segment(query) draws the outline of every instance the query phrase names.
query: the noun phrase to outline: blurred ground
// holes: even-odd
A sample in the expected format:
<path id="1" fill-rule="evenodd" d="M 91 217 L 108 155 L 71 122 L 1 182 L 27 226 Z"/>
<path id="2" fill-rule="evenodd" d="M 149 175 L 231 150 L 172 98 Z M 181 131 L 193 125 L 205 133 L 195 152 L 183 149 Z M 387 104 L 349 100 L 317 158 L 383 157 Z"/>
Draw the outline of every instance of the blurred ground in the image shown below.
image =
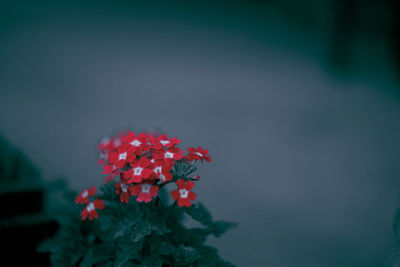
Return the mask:
<path id="1" fill-rule="evenodd" d="M 12 142 L 27 152 L 43 171 L 46 181 L 61 175 L 67 177 L 72 188 L 78 190 L 90 185 L 100 185 L 104 178 L 97 163 L 96 143 L 103 137 L 119 129 L 159 127 L 170 135 L 182 138 L 184 146 L 200 145 L 209 148 L 213 157 L 212 163 L 198 170 L 202 178 L 195 191 L 199 199 L 209 207 L 215 218 L 236 221 L 240 226 L 220 239 L 209 242 L 219 248 L 222 256 L 239 266 L 381 266 L 389 255 L 393 243 L 391 226 L 399 184 L 400 167 L 398 160 L 400 125 L 400 105 L 393 63 L 387 50 L 379 48 L 375 54 L 367 46 L 376 47 L 361 36 L 357 42 L 361 44 L 351 55 L 353 64 L 345 74 L 334 72 L 322 58 L 325 52 L 324 39 L 299 31 L 296 24 L 283 19 L 276 12 L 265 10 L 252 10 L 247 6 L 235 6 L 231 8 L 170 5 L 143 4 L 127 8 L 122 4 L 89 6 L 65 5 L 45 5 L 11 8 L 0 35 L 0 131 Z"/>

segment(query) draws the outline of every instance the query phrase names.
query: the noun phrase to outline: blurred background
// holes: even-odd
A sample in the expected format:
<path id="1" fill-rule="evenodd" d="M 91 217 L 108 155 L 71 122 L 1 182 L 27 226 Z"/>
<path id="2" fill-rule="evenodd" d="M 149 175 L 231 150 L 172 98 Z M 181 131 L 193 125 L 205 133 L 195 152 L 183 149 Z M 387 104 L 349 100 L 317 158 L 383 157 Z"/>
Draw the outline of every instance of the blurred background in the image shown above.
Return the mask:
<path id="1" fill-rule="evenodd" d="M 217 1 L 1 1 L 0 10 L 0 184 L 3 214 L 0 227 L 4 233 L 11 227 L 26 222 L 25 215 L 47 213 L 50 196 L 39 193 L 61 187 L 60 181 L 67 181 L 68 187 L 75 190 L 102 184 L 104 177 L 97 163 L 98 153 L 96 147 L 100 140 L 123 129 L 136 130 L 157 127 L 168 134 L 182 139 L 182 147 L 201 146 L 209 148 L 213 161 L 198 170 L 201 180 L 196 186 L 197 198 L 210 209 L 215 218 L 238 222 L 240 226 L 219 239 L 210 239 L 208 243 L 218 248 L 222 257 L 238 266 L 382 266 L 387 263 L 395 244 L 392 226 L 400 184 L 399 143 L 400 129 L 400 2 L 395 0 Z M 20 201 L 19 211 L 7 207 L 16 199 Z"/>

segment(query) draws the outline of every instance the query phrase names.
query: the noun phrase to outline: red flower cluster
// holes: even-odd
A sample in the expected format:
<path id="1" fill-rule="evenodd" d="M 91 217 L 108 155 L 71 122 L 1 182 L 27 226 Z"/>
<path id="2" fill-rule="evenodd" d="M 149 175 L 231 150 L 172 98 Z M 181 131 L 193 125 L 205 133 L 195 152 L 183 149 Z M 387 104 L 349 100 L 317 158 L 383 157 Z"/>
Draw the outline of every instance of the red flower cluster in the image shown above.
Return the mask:
<path id="1" fill-rule="evenodd" d="M 81 192 L 76 198 L 76 203 L 79 204 L 87 204 L 86 206 L 81 213 L 82 220 L 86 220 L 88 216 L 90 221 L 94 218 L 98 219 L 98 214 L 96 210 L 97 209 L 104 209 L 104 201 L 99 199 L 94 199 L 94 201 L 93 202 L 89 202 L 89 196 L 94 198 L 96 190 L 96 189 L 94 186 L 89 189 L 86 189 Z"/>
<path id="2" fill-rule="evenodd" d="M 194 181 L 198 180 L 199 176 L 188 176 L 195 170 L 194 163 L 196 160 L 210 162 L 211 160 L 207 149 L 189 147 L 187 155 L 184 155 L 185 151 L 180 149 L 178 146 L 181 140 L 174 137 L 170 139 L 166 134 L 158 136 L 154 134 L 140 133 L 137 135 L 131 131 L 127 133 L 122 133 L 112 138 L 103 140 L 97 148 L 101 151 L 99 164 L 103 165 L 103 173 L 108 175 L 103 183 L 114 181 L 115 176 L 120 178 L 114 184 L 115 188 L 121 202 L 128 203 L 130 198 L 135 196 L 137 202 L 151 202 L 153 198 L 157 197 L 159 188 L 170 182 L 176 182 L 178 189 L 171 192 L 173 199 L 177 201 L 177 205 L 188 207 L 191 205 L 191 201 L 195 200 L 196 194 L 190 191 L 194 185 Z M 100 209 L 104 208 L 104 203 L 99 200 L 92 202 L 88 202 L 88 196 L 94 196 L 96 188 L 92 187 L 91 189 L 83 191 L 76 199 L 76 203 L 89 203 L 81 214 L 84 221 L 88 216 L 90 220 L 97 217 L 96 209 Z"/>

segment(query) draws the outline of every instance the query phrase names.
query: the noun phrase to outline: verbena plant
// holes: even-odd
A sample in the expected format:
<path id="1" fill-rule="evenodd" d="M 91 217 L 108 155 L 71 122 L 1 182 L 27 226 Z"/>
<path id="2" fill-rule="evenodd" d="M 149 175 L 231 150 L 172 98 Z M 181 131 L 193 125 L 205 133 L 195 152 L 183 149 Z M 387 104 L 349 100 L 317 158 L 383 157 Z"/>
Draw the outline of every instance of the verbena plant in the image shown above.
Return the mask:
<path id="1" fill-rule="evenodd" d="M 102 141 L 99 147 L 101 154 L 99 162 L 107 176 L 99 192 L 93 187 L 83 190 L 78 196 L 69 194 L 69 203 L 73 204 L 73 197 L 77 205 L 70 205 L 63 216 L 59 216 L 60 229 L 52 239 L 46 240 L 37 248 L 41 252 L 49 252 L 52 265 L 57 266 L 233 266 L 219 257 L 216 249 L 205 244 L 207 236 L 212 235 L 218 237 L 234 226 L 232 222 L 214 221 L 206 208 L 199 203 L 193 203 L 197 196 L 192 190 L 199 177 L 195 174 L 197 162 L 212 161 L 206 149 L 190 147 L 185 151 L 178 147 L 180 140 L 176 138 L 169 139 L 166 135 L 159 136 L 155 134 L 129 132 L 120 134 L 113 138 Z M 189 228 L 182 223 L 186 214 L 201 224 L 201 227 Z M 175 184 L 176 188 L 168 193 L 166 184 Z M 85 205 L 82 211 L 79 205 Z"/>

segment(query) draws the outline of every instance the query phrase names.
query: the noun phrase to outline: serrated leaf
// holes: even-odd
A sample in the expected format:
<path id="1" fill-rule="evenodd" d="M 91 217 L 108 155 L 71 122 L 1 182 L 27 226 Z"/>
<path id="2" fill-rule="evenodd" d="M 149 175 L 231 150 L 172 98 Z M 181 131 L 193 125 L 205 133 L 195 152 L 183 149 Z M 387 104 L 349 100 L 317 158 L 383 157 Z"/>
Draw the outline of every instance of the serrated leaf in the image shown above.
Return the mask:
<path id="1" fill-rule="evenodd" d="M 218 222 L 213 222 L 209 227 L 210 231 L 214 236 L 219 237 L 227 231 L 237 226 L 237 225 L 238 224 L 229 222 L 223 221 L 216 221 Z"/>
<path id="2" fill-rule="evenodd" d="M 191 204 L 193 205 L 189 207 L 184 209 L 187 214 L 193 218 L 193 219 L 206 226 L 212 223 L 212 219 L 211 215 L 207 209 L 200 203 L 196 204 Z"/>
<path id="3" fill-rule="evenodd" d="M 195 228 L 191 229 L 187 229 L 187 230 L 183 232 L 183 243 L 188 246 L 195 246 L 202 245 L 205 243 L 206 239 L 209 234 L 209 231 L 206 229 L 198 228 Z"/>

